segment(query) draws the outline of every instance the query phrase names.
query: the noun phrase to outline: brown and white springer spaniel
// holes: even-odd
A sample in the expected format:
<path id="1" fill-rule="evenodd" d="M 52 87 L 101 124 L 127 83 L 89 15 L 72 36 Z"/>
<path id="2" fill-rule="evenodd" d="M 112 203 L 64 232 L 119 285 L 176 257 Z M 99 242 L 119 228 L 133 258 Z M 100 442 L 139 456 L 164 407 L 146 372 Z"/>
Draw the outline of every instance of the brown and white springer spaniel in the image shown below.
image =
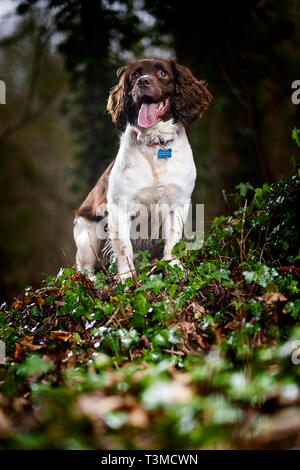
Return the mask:
<path id="1" fill-rule="evenodd" d="M 109 165 L 76 213 L 74 224 L 74 237 L 77 248 L 76 263 L 79 270 L 87 269 L 92 279 L 95 266 L 107 263 L 109 250 L 117 261 L 118 270 L 121 282 L 134 273 L 134 257 L 136 251 L 149 236 L 141 234 L 136 238 L 137 218 L 139 229 L 155 225 L 155 234 L 167 216 L 168 221 L 163 254 L 165 259 L 178 263 L 171 252 L 174 246 L 181 238 L 196 177 L 196 170 L 191 149 L 186 134 L 185 127 L 202 116 L 210 104 L 211 96 L 203 82 L 196 79 L 188 68 L 178 64 L 173 60 L 153 60 L 146 59 L 137 61 L 121 68 L 118 72 L 121 81 L 110 91 L 107 108 L 119 130 L 122 131 L 119 150 L 116 159 Z M 151 206 L 159 207 L 158 213 L 150 211 Z M 152 240 L 146 247 L 151 250 Z"/>

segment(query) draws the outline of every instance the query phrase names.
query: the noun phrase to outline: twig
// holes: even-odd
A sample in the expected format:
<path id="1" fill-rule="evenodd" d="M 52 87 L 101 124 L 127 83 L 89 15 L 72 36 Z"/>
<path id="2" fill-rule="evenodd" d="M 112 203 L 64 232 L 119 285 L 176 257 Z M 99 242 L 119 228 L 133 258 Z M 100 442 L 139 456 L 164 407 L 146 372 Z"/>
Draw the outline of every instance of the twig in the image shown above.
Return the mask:
<path id="1" fill-rule="evenodd" d="M 173 354 L 181 356 L 183 356 L 186 354 L 181 351 L 176 351 L 168 349 L 165 349 L 164 347 L 163 351 Z"/>

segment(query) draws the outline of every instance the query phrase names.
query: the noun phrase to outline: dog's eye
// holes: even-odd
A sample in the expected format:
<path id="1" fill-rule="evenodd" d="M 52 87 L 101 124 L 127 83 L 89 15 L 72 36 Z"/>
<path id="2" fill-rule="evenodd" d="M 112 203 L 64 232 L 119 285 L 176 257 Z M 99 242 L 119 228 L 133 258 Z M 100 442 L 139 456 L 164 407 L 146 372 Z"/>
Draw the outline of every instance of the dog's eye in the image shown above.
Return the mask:
<path id="1" fill-rule="evenodd" d="M 165 77 L 167 74 L 168 73 L 164 70 L 160 70 L 159 73 L 159 74 L 161 77 Z"/>
<path id="2" fill-rule="evenodd" d="M 140 75 L 139 72 L 135 72 L 132 74 L 132 78 L 134 79 L 138 79 Z"/>

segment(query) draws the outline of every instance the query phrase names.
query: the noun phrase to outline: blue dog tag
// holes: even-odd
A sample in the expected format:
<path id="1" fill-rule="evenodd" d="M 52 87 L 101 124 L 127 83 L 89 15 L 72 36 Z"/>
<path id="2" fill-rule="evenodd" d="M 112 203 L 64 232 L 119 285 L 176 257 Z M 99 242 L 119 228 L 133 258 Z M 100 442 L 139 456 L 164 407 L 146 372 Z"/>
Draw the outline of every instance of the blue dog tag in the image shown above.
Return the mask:
<path id="1" fill-rule="evenodd" d="M 168 149 L 158 149 L 158 158 L 165 158 L 163 157 L 171 158 L 172 156 L 172 149 L 170 148 Z"/>

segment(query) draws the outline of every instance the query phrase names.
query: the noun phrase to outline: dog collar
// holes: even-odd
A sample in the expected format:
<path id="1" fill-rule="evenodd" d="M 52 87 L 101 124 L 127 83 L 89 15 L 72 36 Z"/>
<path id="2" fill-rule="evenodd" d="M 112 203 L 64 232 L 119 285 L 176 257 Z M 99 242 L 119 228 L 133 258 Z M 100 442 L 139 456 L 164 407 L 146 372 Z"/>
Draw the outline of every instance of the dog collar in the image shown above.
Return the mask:
<path id="1" fill-rule="evenodd" d="M 170 148 L 166 149 L 158 149 L 158 155 L 157 153 L 158 158 L 166 158 L 164 157 L 171 158 L 172 156 L 172 149 Z"/>

